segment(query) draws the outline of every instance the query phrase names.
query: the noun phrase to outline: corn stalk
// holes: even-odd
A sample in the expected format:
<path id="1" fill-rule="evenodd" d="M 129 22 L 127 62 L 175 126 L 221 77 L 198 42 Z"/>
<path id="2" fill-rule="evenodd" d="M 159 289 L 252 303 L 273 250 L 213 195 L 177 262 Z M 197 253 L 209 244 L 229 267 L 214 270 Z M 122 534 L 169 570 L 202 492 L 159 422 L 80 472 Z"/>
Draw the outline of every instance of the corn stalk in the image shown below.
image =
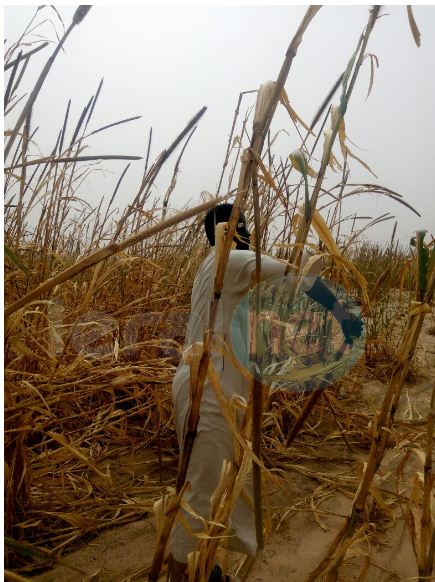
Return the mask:
<path id="1" fill-rule="evenodd" d="M 308 235 L 313 218 L 316 214 L 316 207 L 319 194 L 321 190 L 324 178 L 340 123 L 343 118 L 362 63 L 369 38 L 379 13 L 380 6 L 373 6 L 368 23 L 358 42 L 357 47 L 349 62 L 342 79 L 343 86 L 340 105 L 337 117 L 329 139 L 324 150 L 321 165 L 309 204 L 309 209 L 305 208 L 305 212 L 299 223 L 294 246 L 291 253 L 287 270 L 289 270 L 291 264 L 300 264 L 304 245 Z M 300 415 L 288 436 L 286 443 L 287 448 L 293 442 L 318 399 L 320 395 L 320 390 L 313 393 L 307 401 Z M 296 161 L 306 181 L 306 160 L 302 153 L 297 152 L 301 154 Z M 347 84 L 354 66 L 354 70 L 348 89 Z"/>

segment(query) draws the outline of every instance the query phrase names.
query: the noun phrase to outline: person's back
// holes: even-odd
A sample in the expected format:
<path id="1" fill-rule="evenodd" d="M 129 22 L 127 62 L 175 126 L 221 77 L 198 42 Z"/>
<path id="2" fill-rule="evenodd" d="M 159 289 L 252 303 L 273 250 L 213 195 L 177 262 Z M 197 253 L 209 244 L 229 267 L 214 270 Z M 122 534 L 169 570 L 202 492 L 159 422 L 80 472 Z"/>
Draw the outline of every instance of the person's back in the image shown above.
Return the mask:
<path id="1" fill-rule="evenodd" d="M 248 250 L 231 250 L 229 256 L 213 332 L 213 335 L 223 339 L 230 347 L 232 338 L 238 354 L 247 353 L 247 317 L 242 317 L 239 310 L 237 319 L 233 320 L 234 314 L 241 301 L 245 298 L 250 286 L 250 274 L 253 264 L 255 270 L 255 253 Z M 216 255 L 213 249 L 200 266 L 194 281 L 191 297 L 191 312 L 186 332 L 184 351 L 194 343 L 203 341 L 205 332 L 209 326 L 210 307 L 213 294 L 214 277 L 216 268 Z M 233 393 L 247 398 L 249 390 L 248 382 L 234 367 L 228 359 L 223 357 L 212 345 L 211 360 L 220 376 L 221 383 L 225 396 L 230 397 Z M 180 444 L 182 440 L 182 427 L 190 406 L 185 392 L 190 373 L 189 365 L 181 359 L 173 383 L 173 397 L 176 410 L 177 432 Z M 218 416 L 221 421 L 222 414 L 211 387 L 206 379 L 201 404 L 199 430 L 210 430 L 215 427 Z"/>
<path id="2" fill-rule="evenodd" d="M 213 331 L 214 336 L 223 339 L 237 360 L 248 369 L 249 341 L 248 292 L 253 286 L 255 278 L 255 251 L 235 249 L 230 251 Z M 209 327 L 210 308 L 216 268 L 216 254 L 214 248 L 199 267 L 194 281 L 191 297 L 191 312 L 186 332 L 184 351 L 194 343 L 203 341 L 204 333 Z M 229 359 L 224 357 L 212 346 L 211 359 L 220 377 L 223 392 L 228 399 L 234 394 L 247 398 L 249 394 L 249 381 L 232 364 Z M 190 403 L 186 397 L 186 392 L 190 371 L 189 365 L 181 359 L 173 383 L 173 396 L 176 409 L 177 431 L 180 445 L 182 440 L 182 427 L 189 409 Z M 223 419 L 220 407 L 209 384 L 206 379 L 201 405 L 198 430 L 210 430 L 216 426 L 216 416 Z M 286 266 L 285 262 L 262 255 L 261 265 L 262 269 L 262 280 L 282 276 Z M 245 304 L 245 309 L 237 309 L 243 300 Z M 307 259 L 307 255 L 304 255 L 303 264 Z"/>

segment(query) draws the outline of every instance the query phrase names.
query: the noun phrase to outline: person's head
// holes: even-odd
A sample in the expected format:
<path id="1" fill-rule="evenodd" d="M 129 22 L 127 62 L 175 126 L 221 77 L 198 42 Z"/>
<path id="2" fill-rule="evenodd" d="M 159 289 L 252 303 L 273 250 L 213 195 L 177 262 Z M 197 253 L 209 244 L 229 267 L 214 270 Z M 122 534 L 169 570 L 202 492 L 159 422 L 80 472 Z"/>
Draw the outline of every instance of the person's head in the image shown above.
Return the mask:
<path id="1" fill-rule="evenodd" d="M 211 246 L 215 246 L 215 228 L 218 223 L 228 222 L 232 211 L 233 205 L 229 203 L 224 203 L 218 205 L 207 212 L 204 222 L 205 231 L 209 242 Z M 249 250 L 250 238 L 250 234 L 246 227 L 246 219 L 243 213 L 240 213 L 238 219 L 234 241 L 236 245 L 236 249 L 243 250 Z"/>

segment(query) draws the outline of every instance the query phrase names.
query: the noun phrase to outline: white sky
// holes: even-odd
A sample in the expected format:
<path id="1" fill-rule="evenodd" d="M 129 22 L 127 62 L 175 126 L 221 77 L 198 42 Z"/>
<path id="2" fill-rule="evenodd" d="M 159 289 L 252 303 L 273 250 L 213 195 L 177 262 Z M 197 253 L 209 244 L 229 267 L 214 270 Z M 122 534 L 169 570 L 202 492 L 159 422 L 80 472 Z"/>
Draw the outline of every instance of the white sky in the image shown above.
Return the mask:
<path id="1" fill-rule="evenodd" d="M 63 53 L 59 55 L 39 96 L 33 113 L 33 127 L 40 126 L 36 140 L 44 155 L 51 151 L 63 121 L 68 99 L 72 99 L 70 134 L 83 108 L 104 76 L 103 90 L 96 108 L 91 129 L 134 115 L 143 115 L 142 119 L 104 132 L 90 141 L 91 153 L 145 155 L 149 128 L 153 127 L 152 158 L 169 145 L 191 117 L 205 104 L 208 109 L 186 151 L 171 204 L 178 209 L 189 201 L 198 203 L 201 190 L 215 192 L 220 175 L 230 129 L 239 92 L 257 88 L 264 81 L 276 78 L 289 43 L 307 7 L 301 6 L 107 6 L 96 5 L 68 39 Z M 422 214 L 422 219 L 388 199 L 368 195 L 350 198 L 344 207 L 345 212 L 376 216 L 389 211 L 399 219 L 398 234 L 405 244 L 417 227 L 435 231 L 435 115 L 435 6 L 417 6 L 412 9 L 421 33 L 421 47 L 417 49 L 410 31 L 405 6 L 386 6 L 370 38 L 368 52 L 377 54 L 380 63 L 371 96 L 365 101 L 370 75 L 369 61 L 364 64 L 345 118 L 347 134 L 364 152 L 350 145 L 351 149 L 366 161 L 377 175 L 378 179 L 352 161 L 350 182 L 367 182 L 381 184 L 399 192 Z M 291 103 L 300 116 L 309 124 L 331 86 L 346 66 L 368 17 L 369 6 L 324 6 L 315 17 L 304 37 L 285 86 Z M 114 172 L 98 173 L 81 189 L 81 195 L 95 205 L 103 195 L 109 198 L 126 162 L 116 162 L 103 165 Z M 5 9 L 5 37 L 10 44 L 22 32 L 35 10 L 33 6 L 10 6 Z M 276 129 L 285 128 L 290 134 L 280 136 L 279 151 L 284 157 L 299 145 L 299 139 L 287 115 L 281 107 L 272 126 Z M 130 202 L 138 190 L 144 162 L 133 162 L 117 198 L 118 206 Z M 394 220 L 373 229 L 367 234 L 372 240 L 389 241 Z M 176 152 L 157 184 L 156 194 L 165 192 L 176 158 Z M 45 50 L 34 57 L 28 89 L 50 53 Z M 70 23 L 75 7 L 56 5 L 66 25 Z M 47 6 L 39 15 L 51 18 L 59 33 L 62 29 L 54 12 Z M 48 23 L 38 32 L 55 39 L 52 26 Z M 330 173 L 324 187 L 336 184 L 340 177 Z M 254 103 L 250 95 L 245 106 Z M 13 124 L 6 118 L 5 129 Z"/>

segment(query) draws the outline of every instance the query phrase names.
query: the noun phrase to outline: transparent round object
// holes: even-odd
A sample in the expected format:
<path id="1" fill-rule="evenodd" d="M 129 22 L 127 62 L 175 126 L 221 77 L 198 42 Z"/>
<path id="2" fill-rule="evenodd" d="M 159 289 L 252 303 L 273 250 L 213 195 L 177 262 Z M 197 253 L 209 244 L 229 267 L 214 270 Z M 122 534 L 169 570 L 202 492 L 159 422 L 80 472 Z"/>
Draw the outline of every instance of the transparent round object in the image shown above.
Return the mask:
<path id="1" fill-rule="evenodd" d="M 339 285 L 324 281 L 340 302 L 355 318 L 359 318 L 363 324 L 360 337 L 353 337 L 352 344 L 346 344 L 341 325 L 330 311 L 309 297 L 305 291 L 315 281 L 308 276 L 302 279 L 293 274 L 289 274 L 264 281 L 246 294 L 235 309 L 231 324 L 231 348 L 236 359 L 253 376 L 272 388 L 303 392 L 324 388 L 349 373 L 363 353 L 365 341 L 365 328 L 358 302 L 349 295 Z"/>

